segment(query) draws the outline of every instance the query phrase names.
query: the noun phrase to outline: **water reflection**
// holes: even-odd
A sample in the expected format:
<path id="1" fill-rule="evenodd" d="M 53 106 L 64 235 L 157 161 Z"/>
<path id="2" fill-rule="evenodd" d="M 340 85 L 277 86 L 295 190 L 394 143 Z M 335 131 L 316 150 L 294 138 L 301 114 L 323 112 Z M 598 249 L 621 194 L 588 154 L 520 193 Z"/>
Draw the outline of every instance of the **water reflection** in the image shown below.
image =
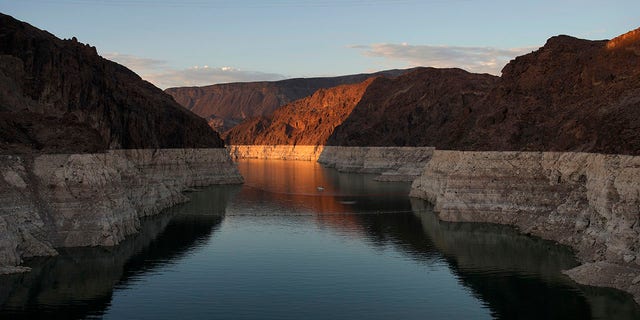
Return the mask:
<path id="1" fill-rule="evenodd" d="M 640 319 L 640 309 L 628 294 L 612 289 L 588 287 L 577 284 L 558 271 L 574 267 L 578 264 L 570 250 L 566 247 L 544 240 L 519 233 L 514 228 L 492 224 L 472 223 L 452 223 L 439 220 L 429 204 L 421 200 L 411 199 L 416 216 L 420 219 L 424 232 L 430 239 L 436 249 L 443 254 L 466 286 L 470 287 L 492 310 L 495 318 L 512 319 Z"/>
<path id="2" fill-rule="evenodd" d="M 239 168 L 245 178 L 245 186 L 238 197 L 243 200 L 244 210 L 236 210 L 259 215 L 269 211 L 250 212 L 250 207 L 273 206 L 280 207 L 276 214 L 312 214 L 320 226 L 329 226 L 349 232 L 365 232 L 364 227 L 354 214 L 411 212 L 411 205 L 407 196 L 410 186 L 406 183 L 391 182 L 381 183 L 373 180 L 374 175 L 340 173 L 335 170 L 325 168 L 316 163 L 301 161 L 255 160 L 243 160 L 238 163 Z"/>
<path id="3" fill-rule="evenodd" d="M 140 276 L 164 265 L 173 263 L 208 239 L 222 221 L 227 203 L 237 191 L 239 187 L 212 187 L 203 191 L 188 194 L 194 201 L 174 207 L 159 215 L 144 219 L 139 233 L 127 239 L 116 247 L 78 248 L 61 249 L 58 257 L 37 258 L 27 262 L 33 271 L 27 273 L 0 277 L 0 318 L 13 319 L 56 318 L 77 319 L 101 315 L 110 304 L 114 288 L 126 286 Z"/>
<path id="4" fill-rule="evenodd" d="M 263 161 L 244 161 L 239 166 L 250 185 L 257 190 L 242 195 L 251 199 L 255 193 L 289 206 L 294 205 L 314 212 L 317 223 L 364 237 L 375 246 L 393 245 L 414 258 L 429 264 L 443 259 L 457 275 L 462 283 L 473 291 L 491 310 L 494 318 L 545 319 L 640 319 L 640 309 L 630 296 L 617 290 L 580 286 L 560 272 L 578 265 L 570 249 L 551 242 L 521 234 L 512 227 L 477 223 L 452 223 L 440 221 L 427 203 L 421 200 L 407 198 L 408 184 L 400 183 L 391 184 L 374 181 L 370 175 L 344 174 L 307 162 Z M 315 186 L 325 186 L 323 191 L 314 190 Z M 289 175 L 295 177 L 287 181 Z"/>
<path id="5" fill-rule="evenodd" d="M 342 174 L 310 162 L 274 161 L 242 161 L 238 164 L 247 184 L 243 186 L 214 187 L 188 194 L 193 200 L 145 221 L 142 232 L 114 248 L 81 248 L 65 250 L 57 257 L 32 260 L 32 273 L 0 277 L 0 318 L 54 318 L 117 317 L 258 318 L 432 318 L 437 319 L 466 316 L 475 318 L 568 319 L 639 319 L 639 308 L 629 296 L 618 291 L 577 285 L 559 272 L 577 265 L 571 252 L 550 242 L 520 234 L 510 227 L 471 223 L 451 223 L 440 221 L 425 202 L 407 197 L 409 185 L 405 183 L 385 183 L 374 181 L 372 175 Z"/>

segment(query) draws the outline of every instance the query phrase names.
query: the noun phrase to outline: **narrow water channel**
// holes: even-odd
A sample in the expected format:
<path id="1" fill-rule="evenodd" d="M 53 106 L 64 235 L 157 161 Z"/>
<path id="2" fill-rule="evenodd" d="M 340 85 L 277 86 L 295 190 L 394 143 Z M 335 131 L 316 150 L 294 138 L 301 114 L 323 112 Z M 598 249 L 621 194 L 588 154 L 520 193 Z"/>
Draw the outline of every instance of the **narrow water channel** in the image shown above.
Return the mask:
<path id="1" fill-rule="evenodd" d="M 78 248 L 62 250 L 61 256 L 35 259 L 27 263 L 34 269 L 30 273 L 0 277 L 0 318 L 210 319 L 609 319 L 640 319 L 640 310 L 630 296 L 616 290 L 581 286 L 574 283 L 559 271 L 578 265 L 570 251 L 551 242 L 523 235 L 508 227 L 486 224 L 440 222 L 425 202 L 408 198 L 409 184 L 376 182 L 371 175 L 339 173 L 311 162 L 279 161 L 240 161 L 239 167 L 247 183 L 241 186 L 215 186 L 188 194 L 193 201 L 169 209 L 162 214 L 146 219 L 139 234 L 112 248 Z"/>

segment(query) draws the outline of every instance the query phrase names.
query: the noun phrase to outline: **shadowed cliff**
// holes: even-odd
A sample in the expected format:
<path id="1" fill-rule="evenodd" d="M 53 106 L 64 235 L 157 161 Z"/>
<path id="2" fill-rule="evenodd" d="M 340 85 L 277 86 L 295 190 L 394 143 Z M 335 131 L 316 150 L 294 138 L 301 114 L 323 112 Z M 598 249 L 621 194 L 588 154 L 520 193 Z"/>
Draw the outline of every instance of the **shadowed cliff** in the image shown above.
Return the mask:
<path id="1" fill-rule="evenodd" d="M 75 38 L 71 40 L 61 40 L 50 34 L 6 15 L 0 14 L 0 153 L 10 153 L 35 151 L 51 153 L 94 152 L 112 148 L 153 148 L 222 147 L 223 143 L 216 132 L 212 131 L 204 120 L 177 104 L 171 97 L 126 68 L 97 55 L 95 48 L 78 42 Z"/>
<path id="2" fill-rule="evenodd" d="M 380 78 L 369 87 L 366 94 L 352 112 L 335 130 L 326 143 L 328 145 L 355 146 L 433 146 L 439 149 L 448 146 L 462 135 L 472 114 L 470 108 L 494 86 L 499 78 L 486 74 L 473 74 L 460 69 L 446 69 L 423 68 L 394 79 Z"/>
<path id="3" fill-rule="evenodd" d="M 589 41 L 566 36 L 551 37 L 545 45 L 537 51 L 517 58 L 506 65 L 498 85 L 479 103 L 472 110 L 476 115 L 476 120 L 459 142 L 451 145 L 451 149 L 493 150 L 576 151 L 640 155 L 640 45 L 640 28 L 609 41 Z"/>

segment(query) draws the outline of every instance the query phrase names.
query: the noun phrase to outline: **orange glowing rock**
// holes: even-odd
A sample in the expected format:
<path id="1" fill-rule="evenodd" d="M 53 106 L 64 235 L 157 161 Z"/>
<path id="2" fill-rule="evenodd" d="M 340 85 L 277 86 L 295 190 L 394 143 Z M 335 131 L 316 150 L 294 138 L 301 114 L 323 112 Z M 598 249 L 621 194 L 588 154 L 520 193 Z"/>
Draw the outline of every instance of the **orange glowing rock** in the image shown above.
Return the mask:
<path id="1" fill-rule="evenodd" d="M 611 40 L 607 44 L 607 49 L 614 49 L 626 47 L 636 44 L 640 44 L 640 28 L 636 29 L 621 35 Z"/>

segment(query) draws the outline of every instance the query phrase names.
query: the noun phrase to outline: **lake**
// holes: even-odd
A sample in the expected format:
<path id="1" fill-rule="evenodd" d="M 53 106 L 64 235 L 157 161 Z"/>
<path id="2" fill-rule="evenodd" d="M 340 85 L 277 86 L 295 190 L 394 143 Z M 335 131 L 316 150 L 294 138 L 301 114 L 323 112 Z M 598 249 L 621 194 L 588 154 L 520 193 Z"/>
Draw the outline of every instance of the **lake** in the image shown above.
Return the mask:
<path id="1" fill-rule="evenodd" d="M 0 318 L 208 319 L 602 319 L 640 319 L 640 310 L 629 295 L 612 289 L 580 286 L 560 272 L 578 264 L 570 250 L 554 243 L 518 233 L 514 228 L 488 224 L 440 222 L 426 202 L 407 197 L 411 185 L 403 183 L 375 182 L 372 175 L 340 173 L 311 162 L 246 160 L 238 163 L 246 182 L 243 186 L 215 186 L 188 193 L 191 201 L 144 220 L 140 233 L 111 248 L 62 248 L 59 256 L 33 259 L 26 262 L 33 272 L 0 277 Z"/>

